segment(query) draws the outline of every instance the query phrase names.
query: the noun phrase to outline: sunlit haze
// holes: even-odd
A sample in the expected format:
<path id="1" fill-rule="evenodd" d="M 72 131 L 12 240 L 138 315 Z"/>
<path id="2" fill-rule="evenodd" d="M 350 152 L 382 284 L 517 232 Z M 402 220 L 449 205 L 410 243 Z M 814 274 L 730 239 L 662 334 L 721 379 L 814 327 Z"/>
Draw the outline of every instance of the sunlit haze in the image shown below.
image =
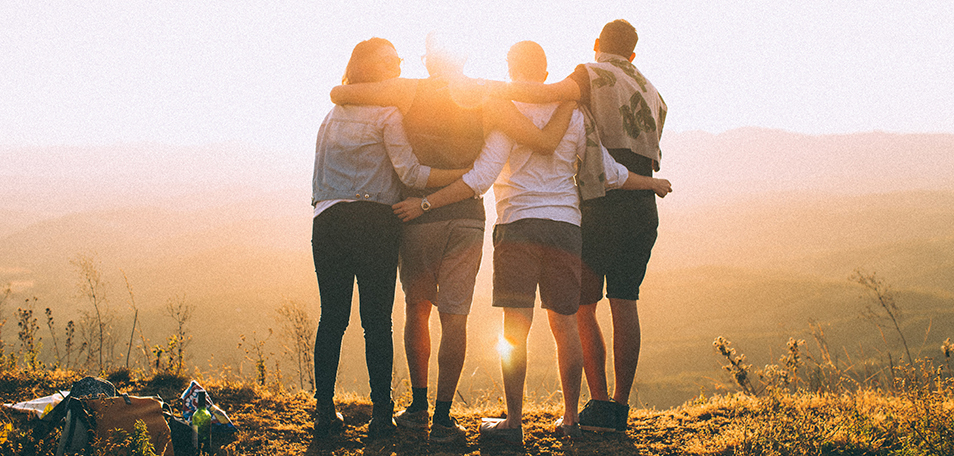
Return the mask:
<path id="1" fill-rule="evenodd" d="M 353 45 L 374 35 L 393 41 L 404 60 L 405 76 L 425 76 L 419 57 L 428 30 L 450 30 L 472 46 L 466 73 L 476 77 L 506 78 L 504 55 L 511 44 L 527 38 L 541 43 L 549 56 L 551 81 L 562 79 L 578 64 L 593 59 L 592 44 L 604 22 L 623 17 L 633 23 L 640 34 L 635 63 L 659 89 L 669 106 L 668 131 L 701 130 L 716 133 L 748 125 L 805 133 L 846 133 L 877 130 L 892 132 L 954 132 L 954 8 L 942 0 L 915 2 L 870 1 L 796 2 L 613 1 L 601 2 L 539 1 L 514 2 L 498 0 L 476 2 L 380 1 L 255 3 L 211 2 L 163 3 L 137 1 L 35 2 L 14 0 L 0 5 L 0 101 L 0 145 L 96 145 L 143 142 L 182 145 L 235 142 L 285 154 L 299 154 L 311 148 L 317 125 L 330 105 L 327 91 L 338 83 Z"/>
<path id="2" fill-rule="evenodd" d="M 122 353 L 131 350 L 131 363 L 150 369 L 149 345 L 167 341 L 174 324 L 161 308 L 173 298 L 196 306 L 186 367 L 220 375 L 254 376 L 253 358 L 237 346 L 240 335 L 261 339 L 276 330 L 266 347 L 288 382 L 298 365 L 284 356 L 276 308 L 294 301 L 317 322 L 320 302 L 311 249 L 311 183 L 317 131 L 355 44 L 376 35 L 394 42 L 406 77 L 427 77 L 421 60 L 428 31 L 455 37 L 470 53 L 464 72 L 478 78 L 506 79 L 506 50 L 520 40 L 537 40 L 548 54 L 550 83 L 564 79 L 579 64 L 594 60 L 593 44 L 605 22 L 627 18 L 640 33 L 634 63 L 656 87 L 668 106 L 659 176 L 671 180 L 674 192 L 659 201 L 659 233 L 639 299 L 643 343 L 632 404 L 666 407 L 731 386 L 712 351 L 713 338 L 724 335 L 757 366 L 777 361 L 789 337 L 811 339 L 816 321 L 833 349 L 861 366 L 898 352 L 896 342 L 859 318 L 864 293 L 846 279 L 858 268 L 876 272 L 895 287 L 909 341 L 923 341 L 920 353 L 934 357 L 943 339 L 954 336 L 954 21 L 951 1 L 836 0 L 824 2 L 762 1 L 385 1 L 253 2 L 39 1 L 3 0 L 0 9 L 0 319 L 9 319 L 1 341 L 15 346 L 14 312 L 19 305 L 51 308 L 61 334 L 64 322 L 81 319 L 91 306 L 77 292 L 77 272 L 69 262 L 80 254 L 95 259 L 103 274 Z M 467 331 L 470 342 L 457 396 L 471 400 L 500 396 L 500 362 L 513 348 L 500 339 L 501 311 L 491 306 L 494 206 L 490 195 L 482 261 Z M 560 389 L 553 340 L 544 317 L 530 331 L 527 388 L 547 397 Z M 355 309 L 345 340 L 338 390 L 368 393 L 361 329 Z M 398 284 L 393 314 L 396 402 L 410 385 L 403 347 L 404 295 Z M 143 351 L 129 343 L 132 291 L 141 313 Z M 54 339 L 44 326 L 42 360 L 52 366 Z M 608 305 L 600 304 L 599 317 L 611 345 Z M 432 367 L 436 365 L 439 325 L 434 311 Z"/>

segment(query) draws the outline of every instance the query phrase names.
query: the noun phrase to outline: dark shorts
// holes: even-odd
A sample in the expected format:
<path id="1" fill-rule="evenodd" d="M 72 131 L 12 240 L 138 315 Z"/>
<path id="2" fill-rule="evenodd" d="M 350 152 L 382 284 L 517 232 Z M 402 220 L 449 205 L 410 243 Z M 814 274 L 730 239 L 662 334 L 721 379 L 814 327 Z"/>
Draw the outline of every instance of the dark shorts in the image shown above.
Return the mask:
<path id="1" fill-rule="evenodd" d="M 581 305 L 594 304 L 603 298 L 603 285 L 605 277 L 607 299 L 638 300 L 640 287 L 646 272 L 646 268 L 657 236 L 658 218 L 655 197 L 653 191 L 610 190 L 605 197 L 584 202 L 581 206 L 582 217 L 583 263 Z"/>
<path id="2" fill-rule="evenodd" d="M 575 314 L 579 307 L 581 268 L 580 254 L 582 248 L 580 227 L 570 223 L 530 218 L 495 226 L 493 236 L 494 247 L 493 266 L 493 307 L 533 308 L 538 284 L 543 308 L 565 315 Z"/>

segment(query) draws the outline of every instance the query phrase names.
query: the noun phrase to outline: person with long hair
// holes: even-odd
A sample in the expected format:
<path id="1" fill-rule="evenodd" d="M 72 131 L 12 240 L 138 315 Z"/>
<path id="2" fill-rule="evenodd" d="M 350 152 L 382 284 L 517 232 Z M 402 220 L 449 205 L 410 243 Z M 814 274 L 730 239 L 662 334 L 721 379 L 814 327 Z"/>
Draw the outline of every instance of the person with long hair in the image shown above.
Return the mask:
<path id="1" fill-rule="evenodd" d="M 316 401 L 314 435 L 319 438 L 341 429 L 344 417 L 335 410 L 333 399 L 343 334 L 349 323 L 354 283 L 358 283 L 361 324 L 364 330 L 365 350 L 373 408 L 367 434 L 372 438 L 387 436 L 395 430 L 391 392 L 393 353 L 391 320 L 402 224 L 392 212 L 391 205 L 399 201 L 403 186 L 418 188 L 447 185 L 462 175 L 465 169 L 435 169 L 419 164 L 404 133 L 401 111 L 392 107 L 360 106 L 334 106 L 324 119 L 317 136 L 312 199 L 314 210 L 312 246 L 320 298 L 321 311 L 314 350 Z M 399 76 L 401 61 L 393 45 L 385 39 L 373 38 L 356 44 L 342 80 L 345 85 L 381 81 Z"/>

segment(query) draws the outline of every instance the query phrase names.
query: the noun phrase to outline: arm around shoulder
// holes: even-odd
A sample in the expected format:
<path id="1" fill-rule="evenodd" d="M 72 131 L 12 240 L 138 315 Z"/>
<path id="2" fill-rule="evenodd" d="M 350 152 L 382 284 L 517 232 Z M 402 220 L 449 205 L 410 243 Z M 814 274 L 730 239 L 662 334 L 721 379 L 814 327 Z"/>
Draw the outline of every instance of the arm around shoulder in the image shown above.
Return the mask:
<path id="1" fill-rule="evenodd" d="M 458 179 L 450 185 L 426 197 L 428 201 L 427 210 L 434 209 L 440 207 L 475 196 L 474 191 L 460 179 Z M 425 211 L 422 198 L 411 197 L 392 205 L 393 212 L 404 222 L 412 220 L 424 214 Z"/>
<path id="2" fill-rule="evenodd" d="M 388 80 L 370 83 L 361 83 L 335 86 L 331 91 L 330 96 L 332 102 L 338 105 L 353 104 L 388 106 L 398 107 L 402 112 L 406 112 L 413 100 L 417 85 L 417 79 L 392 78 Z"/>
<path id="3" fill-rule="evenodd" d="M 579 101 L 581 97 L 581 92 L 579 86 L 573 79 L 569 77 L 556 83 L 547 84 L 535 82 L 527 82 L 517 81 L 508 83 L 502 86 L 496 86 L 494 92 L 498 97 L 511 100 L 532 103 L 545 103 L 567 101 Z"/>
<path id="4" fill-rule="evenodd" d="M 490 129 L 496 129 L 501 131 L 514 141 L 529 147 L 538 153 L 546 155 L 552 154 L 564 136 L 569 125 L 576 103 L 572 102 L 562 103 L 553 114 L 545 127 L 541 130 L 528 119 L 509 101 L 493 100 L 487 103 L 488 112 L 484 114 L 490 117 L 488 123 Z"/>
<path id="5" fill-rule="evenodd" d="M 471 169 L 467 168 L 455 169 L 447 169 L 431 168 L 429 176 L 426 185 L 427 188 L 443 187 L 449 185 L 460 178 Z"/>

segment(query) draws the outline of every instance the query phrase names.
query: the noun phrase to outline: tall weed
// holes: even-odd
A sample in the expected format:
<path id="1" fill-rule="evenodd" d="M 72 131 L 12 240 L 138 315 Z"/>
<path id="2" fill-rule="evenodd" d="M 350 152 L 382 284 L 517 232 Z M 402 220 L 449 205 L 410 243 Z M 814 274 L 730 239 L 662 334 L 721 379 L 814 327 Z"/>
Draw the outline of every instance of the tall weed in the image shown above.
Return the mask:
<path id="1" fill-rule="evenodd" d="M 305 307 L 299 301 L 287 300 L 277 309 L 278 321 L 281 326 L 281 334 L 286 352 L 295 362 L 298 376 L 299 388 L 304 391 L 306 380 L 310 390 L 314 390 L 314 368 L 313 353 L 314 335 L 317 328 L 317 322 L 310 317 Z"/>
<path id="2" fill-rule="evenodd" d="M 20 342 L 20 351 L 26 368 L 31 371 L 35 371 L 43 368 L 42 362 L 39 359 L 39 352 L 42 346 L 41 339 L 37 335 L 39 328 L 37 323 L 37 319 L 33 314 L 33 308 L 38 298 L 34 297 L 32 305 L 28 298 L 25 304 L 26 308 L 17 308 L 18 337 Z"/>
<path id="3" fill-rule="evenodd" d="M 184 364 L 185 354 L 185 350 L 188 345 L 192 341 L 192 337 L 186 332 L 186 327 L 194 312 L 196 306 L 186 303 L 184 296 L 176 295 L 168 300 L 165 309 L 166 314 L 175 321 L 176 327 L 174 334 L 169 337 L 168 342 L 169 370 L 177 375 L 181 375 Z"/>
<path id="4" fill-rule="evenodd" d="M 265 343 L 273 336 L 273 330 L 269 327 L 268 334 L 264 339 L 259 339 L 256 332 L 252 330 L 251 341 L 247 340 L 245 333 L 240 335 L 240 342 L 237 347 L 244 349 L 247 360 L 253 361 L 255 367 L 256 377 L 256 383 L 261 386 L 265 386 L 267 382 L 267 364 L 269 357 L 273 354 L 265 349 Z"/>
<path id="5" fill-rule="evenodd" d="M 112 346 L 114 339 L 111 334 L 113 317 L 106 296 L 106 289 L 107 285 L 102 275 L 100 264 L 91 256 L 79 254 L 70 261 L 79 277 L 77 287 L 79 295 L 87 300 L 93 309 L 92 313 L 86 311 L 82 320 L 81 332 L 87 345 L 87 367 L 96 360 L 99 374 L 105 372 L 111 360 Z"/>

